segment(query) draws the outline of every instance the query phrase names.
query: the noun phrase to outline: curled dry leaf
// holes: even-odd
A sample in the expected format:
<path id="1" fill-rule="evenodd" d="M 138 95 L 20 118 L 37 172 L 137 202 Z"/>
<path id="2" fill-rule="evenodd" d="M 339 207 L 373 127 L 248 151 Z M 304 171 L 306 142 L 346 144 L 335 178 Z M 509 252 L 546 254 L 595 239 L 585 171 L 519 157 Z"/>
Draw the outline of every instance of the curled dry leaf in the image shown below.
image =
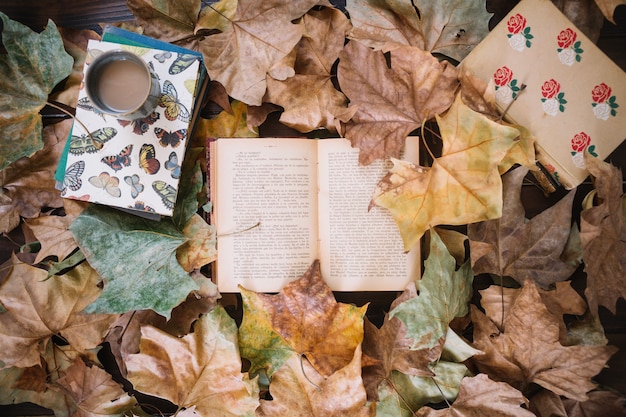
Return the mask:
<path id="1" fill-rule="evenodd" d="M 474 377 L 466 377 L 461 382 L 458 396 L 450 408 L 439 410 L 435 410 L 429 407 L 423 407 L 415 415 L 419 417 L 477 417 L 481 416 L 500 417 L 533 417 L 534 413 L 522 408 L 522 404 L 527 406 L 528 400 L 517 390 L 505 383 L 492 381 L 486 374 L 480 374 Z"/>
<path id="2" fill-rule="evenodd" d="M 405 140 L 410 132 L 420 127 L 423 122 L 448 109 L 453 101 L 458 84 L 456 69 L 447 62 L 440 62 L 428 52 L 412 47 L 401 47 L 391 52 L 391 67 L 387 65 L 386 59 L 382 52 L 373 50 L 358 41 L 350 41 L 340 54 L 340 60 L 338 68 L 338 78 L 341 89 L 350 100 L 350 107 L 359 107 L 352 119 L 344 125 L 345 137 L 351 141 L 353 146 L 360 149 L 359 162 L 366 166 L 375 160 L 390 157 L 398 158 L 404 146 Z"/>
<path id="3" fill-rule="evenodd" d="M 611 23 L 616 24 L 614 17 L 614 13 L 616 8 L 620 5 L 626 4 L 626 1 L 622 0 L 594 0 L 602 12 L 606 19 L 610 21 Z"/>
<path id="4" fill-rule="evenodd" d="M 359 346 L 354 350 L 354 357 L 345 367 L 338 370 L 328 377 L 321 376 L 303 356 L 293 356 L 273 375 L 270 387 L 271 401 L 262 400 L 256 415 L 262 417 L 279 416 L 302 417 L 340 417 L 344 416 L 359 417 L 372 417 L 376 414 L 374 405 L 366 406 L 366 395 L 361 376 L 361 350 Z"/>
<path id="5" fill-rule="evenodd" d="M 286 285 L 279 294 L 271 295 L 256 293 L 240 287 L 243 300 L 244 317 L 240 328 L 242 356 L 252 361 L 250 373 L 254 374 L 264 367 L 270 376 L 291 357 L 297 355 L 304 355 L 315 369 L 323 376 L 329 376 L 352 361 L 355 348 L 363 341 L 363 318 L 368 305 L 360 307 L 336 302 L 331 290 L 321 277 L 319 262 L 315 261 L 302 277 Z"/>
<path id="6" fill-rule="evenodd" d="M 618 350 L 613 346 L 562 346 L 559 342 L 559 325 L 557 320 L 547 309 L 533 281 L 528 278 L 504 321 L 504 331 L 500 332 L 495 324 L 473 305 L 471 313 L 474 326 L 474 346 L 485 353 L 473 356 L 480 371 L 487 374 L 493 379 L 506 382 L 524 392 L 531 383 L 535 383 L 557 394 L 581 401 L 588 399 L 586 393 L 596 386 L 590 379 L 601 371 L 610 357 Z"/>
<path id="7" fill-rule="evenodd" d="M 6 233 L 15 228 L 20 223 L 20 217 L 29 218 L 38 218 L 42 207 L 61 207 L 63 203 L 60 193 L 55 187 L 54 174 L 72 123 L 69 119 L 46 127 L 43 131 L 44 139 L 44 148 L 28 157 L 17 160 L 2 171 L 0 177 L 0 232 Z"/>
<path id="8" fill-rule="evenodd" d="M 79 352 L 96 347 L 102 340 L 111 323 L 115 320 L 117 316 L 105 314 L 83 314 L 85 307 L 99 295 L 101 290 L 97 286 L 99 278 L 96 272 L 86 263 L 81 264 L 66 274 L 46 280 L 46 271 L 20 262 L 14 257 L 11 272 L 0 288 L 0 301 L 7 311 L 0 313 L 0 361 L 6 366 L 28 367 L 40 364 L 40 356 L 53 336 L 60 335 L 67 340 L 72 347 Z"/>
<path id="9" fill-rule="evenodd" d="M 442 224 L 459 225 L 500 217 L 502 213 L 502 184 L 498 166 L 519 135 L 518 129 L 493 122 L 485 116 L 471 110 L 458 97 L 445 115 L 437 118 L 443 141 L 442 155 L 434 160 L 431 168 L 418 167 L 406 162 L 394 160 L 394 166 L 378 185 L 372 200 L 374 204 L 384 207 L 390 210 L 398 226 L 407 251 L 414 246 L 429 227 Z"/>
<path id="10" fill-rule="evenodd" d="M 249 380 L 247 373 L 241 373 L 241 363 L 237 343 L 237 327 L 233 319 L 229 317 L 223 308 L 218 306 L 208 314 L 203 316 L 195 323 L 193 332 L 181 338 L 172 336 L 151 326 L 142 326 L 141 331 L 140 353 L 131 355 L 125 360 L 129 378 L 136 390 L 155 396 L 166 399 L 182 408 L 195 406 L 199 415 L 232 417 L 241 416 L 252 416 L 259 403 L 259 392 L 257 380 Z"/>
<path id="11" fill-rule="evenodd" d="M 568 279 L 578 266 L 578 253 L 569 254 L 571 236 L 578 231 L 571 226 L 572 203 L 575 195 L 573 191 L 569 193 L 553 206 L 527 221 L 521 199 L 521 189 L 523 180 L 528 170 L 523 167 L 519 167 L 503 176 L 503 209 L 501 218 L 468 225 L 468 233 L 473 269 L 476 274 L 487 273 L 511 277 L 521 283 L 528 277 L 544 288 L 548 288 L 551 284 Z"/>
<path id="12" fill-rule="evenodd" d="M 600 203 L 596 206 L 581 211 L 581 241 L 583 248 L 583 258 L 587 275 L 587 288 L 584 293 L 589 301 L 591 311 L 596 314 L 600 304 L 616 314 L 616 303 L 619 298 L 626 298 L 626 241 L 626 226 L 622 215 L 623 205 L 622 174 L 620 170 L 610 164 L 593 157 L 585 152 L 585 162 L 586 166 L 594 178 L 594 183 Z"/>
<path id="13" fill-rule="evenodd" d="M 282 123 L 301 132 L 308 132 L 322 127 L 335 133 L 338 121 L 347 122 L 353 115 L 357 108 L 348 109 L 346 97 L 334 87 L 331 70 L 343 47 L 346 35 L 351 25 L 346 16 L 339 10 L 332 8 L 326 8 L 318 11 L 312 10 L 302 18 L 306 35 L 300 41 L 296 49 L 295 75 L 282 81 L 268 77 L 268 89 L 264 100 L 282 106 L 285 110 L 279 118 Z"/>

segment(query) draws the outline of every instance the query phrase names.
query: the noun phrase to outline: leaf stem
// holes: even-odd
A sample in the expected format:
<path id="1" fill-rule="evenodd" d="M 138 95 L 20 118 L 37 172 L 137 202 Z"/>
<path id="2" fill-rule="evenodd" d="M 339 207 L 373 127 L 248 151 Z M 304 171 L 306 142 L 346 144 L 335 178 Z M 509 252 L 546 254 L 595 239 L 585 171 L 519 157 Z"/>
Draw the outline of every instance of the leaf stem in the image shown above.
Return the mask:
<path id="1" fill-rule="evenodd" d="M 521 93 L 525 90 L 527 86 L 525 86 L 527 85 L 522 83 L 519 88 L 519 91 L 513 100 L 509 103 L 500 116 L 498 120 L 502 121 L 508 111 L 513 104 L 519 97 Z"/>
<path id="2" fill-rule="evenodd" d="M 46 101 L 46 104 L 66 114 L 73 119 L 78 122 L 83 129 L 87 134 L 89 137 L 91 141 L 93 146 L 97 149 L 101 149 L 102 148 L 102 144 L 98 143 L 94 138 L 89 130 L 84 124 L 82 121 L 62 107 L 50 102 L 51 101 Z"/>
<path id="3" fill-rule="evenodd" d="M 441 388 L 434 377 L 430 377 L 430 378 L 439 391 L 448 408 L 452 407 L 451 406 L 451 405 L 445 396 L 442 389 Z"/>
<path id="4" fill-rule="evenodd" d="M 387 377 L 386 376 L 383 380 L 388 383 L 391 387 L 396 393 L 401 401 L 404 405 L 408 411 L 410 411 L 412 415 L 416 415 L 416 411 L 413 411 L 413 410 L 405 399 L 396 387 L 394 383 Z"/>
<path id="5" fill-rule="evenodd" d="M 321 392 L 322 391 L 321 387 L 320 387 L 311 380 L 307 375 L 304 368 L 304 354 L 299 354 L 299 356 L 301 368 L 303 375 L 308 382 L 316 388 L 318 392 Z"/>

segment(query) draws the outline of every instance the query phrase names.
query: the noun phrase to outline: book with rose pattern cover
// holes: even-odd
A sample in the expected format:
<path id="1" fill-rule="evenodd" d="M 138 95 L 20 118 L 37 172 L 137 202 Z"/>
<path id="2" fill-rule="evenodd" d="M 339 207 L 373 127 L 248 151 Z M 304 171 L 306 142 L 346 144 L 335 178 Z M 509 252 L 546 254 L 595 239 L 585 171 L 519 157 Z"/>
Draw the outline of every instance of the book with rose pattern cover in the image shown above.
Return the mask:
<path id="1" fill-rule="evenodd" d="M 495 95 L 496 104 L 502 112 L 506 109 L 505 118 L 530 130 L 537 139 L 537 159 L 560 184 L 569 189 L 576 187 L 589 175 L 583 161 L 584 150 L 604 160 L 626 137 L 626 74 L 613 62 L 548 0 L 522 0 L 461 63 L 461 67 L 484 81 Z"/>
<path id="2" fill-rule="evenodd" d="M 151 115 L 131 121 L 118 120 L 113 116 L 103 114 L 92 106 L 82 87 L 79 93 L 76 117 L 89 129 L 88 133 L 79 122 L 75 122 L 67 145 L 67 159 L 62 177 L 62 197 L 83 200 L 129 210 L 138 214 L 171 216 L 176 201 L 181 169 L 196 110 L 202 66 L 200 57 L 195 54 L 112 42 L 91 40 L 88 45 L 86 69 L 91 58 L 105 51 L 122 49 L 131 51 L 145 60 L 158 77 L 161 85 L 161 96 L 158 106 Z"/>

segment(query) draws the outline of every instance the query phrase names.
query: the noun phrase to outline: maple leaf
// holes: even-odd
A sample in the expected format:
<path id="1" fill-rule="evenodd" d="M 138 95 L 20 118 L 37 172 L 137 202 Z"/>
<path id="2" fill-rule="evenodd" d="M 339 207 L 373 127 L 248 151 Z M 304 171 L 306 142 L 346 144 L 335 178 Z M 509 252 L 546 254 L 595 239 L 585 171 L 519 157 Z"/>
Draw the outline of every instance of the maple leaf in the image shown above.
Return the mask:
<path id="1" fill-rule="evenodd" d="M 626 298 L 626 260 L 624 256 L 626 252 L 626 227 L 622 213 L 623 207 L 622 175 L 619 169 L 586 153 L 585 158 L 585 164 L 594 179 L 594 184 L 600 204 L 594 207 L 588 208 L 581 212 L 581 241 L 583 248 L 583 258 L 587 275 L 587 288 L 585 292 L 591 311 L 596 315 L 600 304 L 616 314 L 616 303 L 619 298 Z"/>
<path id="2" fill-rule="evenodd" d="M 150 308 L 168 317 L 172 308 L 184 300 L 191 291 L 198 289 L 198 286 L 182 268 L 176 258 L 177 248 L 189 241 L 187 237 L 177 230 L 172 223 L 165 220 L 154 221 L 99 205 L 91 205 L 76 218 L 70 227 L 79 247 L 85 255 L 88 261 L 98 272 L 104 280 L 104 289 L 100 297 L 87 308 L 88 312 L 109 312 L 122 313 L 127 311 Z"/>
<path id="3" fill-rule="evenodd" d="M 257 381 L 248 379 L 247 373 L 241 373 L 241 365 L 237 344 L 237 326 L 221 306 L 216 306 L 210 313 L 203 316 L 194 324 L 193 332 L 181 338 L 174 337 L 151 326 L 142 326 L 141 331 L 140 353 L 129 355 L 126 361 L 128 377 L 136 390 L 168 400 L 182 408 L 195 406 L 198 414 L 205 416 L 243 416 L 252 417 L 257 406 L 259 393 Z"/>
<path id="4" fill-rule="evenodd" d="M 438 410 L 423 406 L 415 415 L 419 417 L 462 417 L 483 416 L 487 415 L 491 417 L 533 417 L 534 413 L 522 408 L 521 405 L 527 405 L 527 401 L 522 393 L 505 383 L 492 381 L 484 374 L 480 374 L 474 377 L 466 377 L 461 382 L 458 397 L 450 408 Z"/>
<path id="5" fill-rule="evenodd" d="M 180 246 L 176 249 L 176 258 L 183 269 L 188 272 L 198 269 L 216 260 L 217 256 L 216 245 L 216 236 L 215 227 L 206 223 L 204 219 L 196 213 L 187 223 L 183 229 L 183 233 L 188 239 Z"/>
<path id="6" fill-rule="evenodd" d="M 43 131 L 44 141 L 44 148 L 36 152 L 30 157 L 19 159 L 3 170 L 0 176 L 0 231 L 4 233 L 8 232 L 15 228 L 20 222 L 20 217 L 29 218 L 38 218 L 42 207 L 60 207 L 63 203 L 60 193 L 55 187 L 54 174 L 67 137 L 72 124 L 70 120 L 47 126 Z"/>
<path id="7" fill-rule="evenodd" d="M 194 129 L 194 136 L 201 137 L 205 139 L 210 138 L 249 137 L 259 137 L 258 129 L 250 128 L 247 120 L 248 116 L 248 105 L 236 100 L 231 103 L 232 111 L 223 110 L 213 119 L 198 118 L 196 126 Z"/>
<path id="8" fill-rule="evenodd" d="M 305 356 L 311 363 L 315 370 L 324 376 L 329 376 L 352 361 L 355 348 L 363 341 L 363 319 L 367 306 L 359 307 L 336 302 L 331 290 L 321 278 L 319 262 L 315 261 L 302 277 L 286 285 L 279 294 L 271 295 L 256 293 L 240 286 L 243 302 L 244 315 L 240 330 L 240 345 L 243 356 L 252 362 L 250 371 L 253 375 L 261 369 L 266 367 L 269 376 L 283 365 L 291 357 L 297 354 Z"/>
<path id="9" fill-rule="evenodd" d="M 187 48 L 197 50 L 198 48 L 198 41 L 203 38 L 201 36 L 195 37 L 195 28 L 201 8 L 201 1 L 197 0 L 178 0 L 174 2 L 166 2 L 154 0 L 127 0 L 127 6 L 136 18 L 137 22 L 143 27 L 145 35 L 176 44 Z"/>
<path id="10" fill-rule="evenodd" d="M 492 15 L 486 11 L 484 2 L 477 0 L 461 2 L 457 0 L 450 0 L 434 2 L 421 0 L 410 2 L 402 2 L 370 0 L 347 0 L 346 7 L 354 26 L 350 37 L 361 41 L 372 47 L 386 51 L 391 50 L 401 45 L 416 46 L 424 50 L 442 54 L 460 61 L 489 33 L 488 23 Z"/>
<path id="11" fill-rule="evenodd" d="M 126 412 L 138 407 L 136 399 L 125 392 L 119 384 L 113 380 L 111 375 L 97 366 L 88 367 L 81 359 L 75 361 L 67 370 L 65 376 L 55 381 L 59 386 L 63 387 L 66 394 L 74 404 L 76 411 L 71 417 L 87 417 L 103 415 L 122 415 Z"/>
<path id="12" fill-rule="evenodd" d="M 338 120 L 346 123 L 354 114 L 356 107 L 348 109 L 346 97 L 334 87 L 332 80 L 332 67 L 344 45 L 346 35 L 351 25 L 346 16 L 339 10 L 332 8 L 326 8 L 318 11 L 312 10 L 302 17 L 306 35 L 301 39 L 296 49 L 295 75 L 283 81 L 268 77 L 268 88 L 264 100 L 281 106 L 285 109 L 280 118 L 280 122 L 301 132 L 308 132 L 321 127 L 333 132 L 337 131 Z"/>
<path id="13" fill-rule="evenodd" d="M 609 415 L 613 417 L 626 417 L 626 401 L 623 396 L 611 391 L 595 390 L 588 393 L 589 400 L 582 402 L 569 399 L 563 399 L 563 405 L 568 417 L 600 417 Z"/>
<path id="14" fill-rule="evenodd" d="M 2 141 L 0 148 L 0 171 L 21 157 L 29 156 L 43 147 L 41 117 L 39 113 L 47 101 L 48 95 L 57 84 L 70 74 L 74 60 L 64 51 L 62 40 L 54 22 L 49 20 L 46 29 L 40 33 L 36 33 L 24 25 L 8 18 L 5 14 L 0 12 L 0 18 L 3 24 L 2 41 L 7 54 L 0 54 L 0 100 L 2 107 L 0 114 L 0 134 Z"/>
<path id="15" fill-rule="evenodd" d="M 562 344 L 566 344 L 568 337 L 568 330 L 562 318 L 564 314 L 581 316 L 587 311 L 587 304 L 571 285 L 570 281 L 556 282 L 554 290 L 548 290 L 538 289 L 543 302 L 550 313 L 554 315 L 558 322 L 559 326 L 559 339 Z M 504 321 L 521 290 L 516 288 L 508 288 L 497 285 L 493 285 L 485 289 L 479 291 L 481 298 L 480 302 L 488 318 L 497 325 L 500 330 Z"/>
<path id="16" fill-rule="evenodd" d="M 363 377 L 369 401 L 378 401 L 378 387 L 382 381 L 389 377 L 392 371 L 396 370 L 405 374 L 417 376 L 435 376 L 430 367 L 440 356 L 440 352 L 438 348 L 411 350 L 411 340 L 406 337 L 406 326 L 397 318 L 390 319 L 387 313 L 380 330 L 368 320 L 365 321 L 364 330 L 364 339 L 362 345 L 363 353 L 377 362 L 369 366 L 364 366 Z"/>
<path id="17" fill-rule="evenodd" d="M 250 105 L 260 105 L 267 87 L 266 78 L 270 71 L 282 72 L 286 69 L 286 74 L 293 75 L 293 68 L 285 67 L 280 63 L 295 47 L 304 33 L 304 26 L 300 23 L 294 23 L 295 19 L 300 19 L 308 10 L 317 4 L 330 5 L 326 2 L 318 0 L 301 0 L 286 2 L 277 0 L 260 3 L 250 0 L 239 0 L 234 16 L 221 26 L 222 32 L 211 36 L 206 41 L 199 44 L 199 50 L 203 53 L 205 65 L 211 79 L 219 82 L 224 86 L 231 97 Z M 213 20 L 206 22 L 206 15 L 202 15 L 194 30 L 210 29 L 214 25 Z"/>
<path id="18" fill-rule="evenodd" d="M 489 273 L 511 277 L 521 283 L 529 277 L 542 287 L 547 288 L 552 284 L 569 278 L 578 266 L 577 255 L 571 256 L 568 253 L 570 237 L 578 231 L 571 226 L 571 211 L 575 192 L 570 192 L 557 203 L 529 220 L 525 219 L 525 212 L 521 200 L 521 192 L 522 182 L 528 170 L 523 167 L 519 167 L 503 176 L 504 187 L 503 196 L 503 212 L 501 218 L 468 225 L 468 233 L 473 269 L 476 274 Z"/>
<path id="19" fill-rule="evenodd" d="M 419 294 L 393 306 L 389 314 L 390 318 L 397 317 L 405 324 L 407 329 L 406 336 L 413 340 L 412 349 L 431 348 L 440 345 L 446 336 L 450 322 L 457 316 L 461 317 L 468 314 L 468 303 L 472 293 L 472 287 L 473 275 L 468 261 L 459 270 L 455 270 L 456 262 L 434 229 L 430 230 L 430 250 L 428 258 L 424 261 L 424 272 L 421 279 L 416 283 Z"/>
<path id="20" fill-rule="evenodd" d="M 607 20 L 616 25 L 614 18 L 614 14 L 615 10 L 618 6 L 626 4 L 626 1 L 622 0 L 595 0 L 595 2 L 598 6 Z"/>
<path id="21" fill-rule="evenodd" d="M 82 313 L 86 306 L 99 295 L 100 290 L 97 286 L 99 276 L 86 264 L 82 264 L 64 275 L 45 280 L 47 276 L 46 271 L 20 262 L 14 256 L 10 273 L 0 288 L 0 301 L 7 311 L 0 313 L 0 361 L 6 366 L 15 366 L 26 367 L 40 364 L 40 356 L 52 336 L 61 335 L 76 351 L 83 351 L 97 346 L 101 341 L 109 326 L 116 319 L 115 315 L 92 315 Z"/>
<path id="22" fill-rule="evenodd" d="M 407 417 L 412 417 L 416 411 L 426 404 L 442 402 L 444 398 L 448 401 L 452 401 L 457 397 L 460 384 L 464 377 L 470 375 L 465 365 L 441 360 L 433 368 L 435 377 L 428 377 L 412 376 L 393 371 L 388 379 L 379 386 L 379 401 L 377 405 L 377 416 L 386 417 L 394 417 L 398 416 Z"/>
<path id="23" fill-rule="evenodd" d="M 520 134 L 517 129 L 496 123 L 468 108 L 458 97 L 445 115 L 437 118 L 443 141 L 442 155 L 434 160 L 431 168 L 419 167 L 407 162 L 394 160 L 394 165 L 388 174 L 379 183 L 371 202 L 390 210 L 398 226 L 407 250 L 413 247 L 429 227 L 441 224 L 460 225 L 500 217 L 502 213 L 502 185 L 497 166 Z"/>
<path id="24" fill-rule="evenodd" d="M 360 148 L 359 161 L 366 166 L 375 160 L 390 157 L 399 157 L 409 133 L 421 126 L 423 122 L 448 109 L 454 98 L 455 91 L 458 85 L 456 69 L 447 62 L 440 62 L 429 53 L 414 47 L 401 47 L 391 52 L 391 66 L 389 67 L 382 52 L 373 50 L 357 41 L 350 41 L 340 54 L 340 60 L 337 73 L 341 90 L 350 100 L 350 108 L 357 105 L 358 109 L 351 120 L 343 126 L 345 130 L 345 137 L 351 140 L 353 146 Z"/>
<path id="25" fill-rule="evenodd" d="M 595 386 L 589 379 L 598 373 L 617 349 L 609 346 L 562 346 L 559 342 L 559 328 L 557 319 L 549 313 L 541 298 L 533 280 L 527 279 L 525 283 L 504 321 L 504 331 L 500 332 L 494 323 L 473 306 L 471 313 L 474 326 L 474 347 L 486 353 L 473 356 L 479 370 L 487 374 L 493 379 L 506 382 L 524 392 L 530 383 L 535 383 L 557 394 L 581 401 L 588 399 L 586 393 Z"/>
<path id="26" fill-rule="evenodd" d="M 338 370 L 328 377 L 319 374 L 304 357 L 293 356 L 273 375 L 270 387 L 271 401 L 261 400 L 261 405 L 257 412 L 260 417 L 271 416 L 318 417 L 336 417 L 345 416 L 364 417 L 369 416 L 373 417 L 376 413 L 373 405 L 366 407 L 366 395 L 361 376 L 361 350 L 358 346 L 354 351 L 354 357 L 345 367 Z"/>

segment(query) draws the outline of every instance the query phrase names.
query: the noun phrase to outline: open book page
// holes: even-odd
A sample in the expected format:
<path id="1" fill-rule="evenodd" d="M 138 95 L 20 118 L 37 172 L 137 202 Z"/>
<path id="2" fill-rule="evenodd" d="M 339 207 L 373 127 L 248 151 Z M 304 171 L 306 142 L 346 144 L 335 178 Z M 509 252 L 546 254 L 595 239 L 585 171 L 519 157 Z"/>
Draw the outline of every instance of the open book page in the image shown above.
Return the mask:
<path id="1" fill-rule="evenodd" d="M 350 142 L 345 139 L 319 140 L 318 151 L 319 164 L 318 179 L 320 190 L 319 198 L 321 271 L 325 280 L 334 291 L 381 291 L 404 290 L 408 283 L 419 277 L 419 247 L 408 254 L 404 254 L 404 246 L 396 224 L 388 211 L 379 207 L 368 208 L 372 196 L 377 184 L 387 172 L 388 162 L 378 160 L 367 166 L 360 166 L 358 162 L 359 150 L 351 147 Z M 417 162 L 418 138 L 408 138 L 406 148 L 405 159 Z"/>
<path id="2" fill-rule="evenodd" d="M 262 292 L 278 292 L 287 283 L 301 276 L 317 257 L 317 164 L 315 139 L 220 139 L 211 145 L 211 161 L 212 179 L 218 178 L 212 186 L 214 209 L 214 223 L 217 229 L 218 241 L 217 281 L 220 292 L 238 292 L 239 284 L 250 290 Z"/>

